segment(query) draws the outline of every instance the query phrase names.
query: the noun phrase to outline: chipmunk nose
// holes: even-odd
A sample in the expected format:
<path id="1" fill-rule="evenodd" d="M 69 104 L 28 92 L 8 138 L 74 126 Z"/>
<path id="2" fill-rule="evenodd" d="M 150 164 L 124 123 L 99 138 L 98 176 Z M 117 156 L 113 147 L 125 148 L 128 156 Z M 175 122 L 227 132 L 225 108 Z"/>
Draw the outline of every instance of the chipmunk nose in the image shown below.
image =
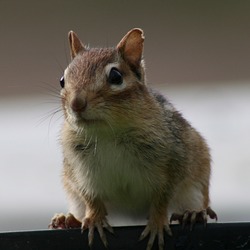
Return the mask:
<path id="1" fill-rule="evenodd" d="M 84 98 L 76 97 L 71 101 L 71 102 L 70 106 L 73 111 L 77 113 L 84 112 L 86 108 L 87 104 L 87 102 Z"/>

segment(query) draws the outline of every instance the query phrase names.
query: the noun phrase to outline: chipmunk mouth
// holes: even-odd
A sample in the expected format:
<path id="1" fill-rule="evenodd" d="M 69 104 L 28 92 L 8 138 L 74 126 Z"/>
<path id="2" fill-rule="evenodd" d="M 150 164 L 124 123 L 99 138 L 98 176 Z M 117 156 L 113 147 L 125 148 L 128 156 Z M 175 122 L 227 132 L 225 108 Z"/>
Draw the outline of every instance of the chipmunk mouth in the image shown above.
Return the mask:
<path id="1" fill-rule="evenodd" d="M 70 109 L 66 109 L 67 116 L 67 120 L 68 120 L 70 124 L 74 124 L 74 126 L 78 126 L 79 127 L 95 125 L 103 122 L 103 120 L 99 118 L 95 117 L 91 117 L 85 112 L 76 112 Z"/>

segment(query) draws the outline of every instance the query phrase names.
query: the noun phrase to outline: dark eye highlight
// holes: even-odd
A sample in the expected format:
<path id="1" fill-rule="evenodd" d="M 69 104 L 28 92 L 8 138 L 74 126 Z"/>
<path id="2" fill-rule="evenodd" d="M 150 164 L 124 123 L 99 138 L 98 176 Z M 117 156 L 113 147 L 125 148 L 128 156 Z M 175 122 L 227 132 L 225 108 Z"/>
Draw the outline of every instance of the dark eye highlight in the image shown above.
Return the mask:
<path id="1" fill-rule="evenodd" d="M 111 68 L 111 69 L 108 76 L 108 82 L 111 84 L 117 85 L 121 85 L 123 82 L 123 77 L 120 71 L 116 68 Z"/>
<path id="2" fill-rule="evenodd" d="M 60 80 L 60 84 L 63 89 L 65 85 L 64 79 L 64 76 L 62 76 Z"/>

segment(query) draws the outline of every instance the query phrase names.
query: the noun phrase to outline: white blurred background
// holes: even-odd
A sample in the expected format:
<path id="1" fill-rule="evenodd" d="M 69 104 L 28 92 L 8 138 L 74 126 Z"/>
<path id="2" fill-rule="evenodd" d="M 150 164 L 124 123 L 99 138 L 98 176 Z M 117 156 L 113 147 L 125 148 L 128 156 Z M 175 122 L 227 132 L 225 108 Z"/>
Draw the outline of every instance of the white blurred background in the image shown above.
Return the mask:
<path id="1" fill-rule="evenodd" d="M 30 1 L 1 0 L 0 5 L 0 190 L 0 231 L 46 229 L 52 215 L 56 212 L 66 212 L 68 207 L 60 179 L 62 164 L 62 156 L 58 139 L 62 120 L 62 112 L 53 114 L 60 106 L 58 95 L 60 89 L 59 80 L 69 59 L 67 32 L 72 29 L 77 32 L 84 42 L 93 46 L 114 46 L 128 30 L 134 27 L 144 28 L 146 38 L 145 45 L 145 56 L 148 80 L 151 86 L 162 90 L 191 123 L 203 134 L 211 148 L 213 160 L 213 171 L 211 183 L 211 194 L 212 206 L 218 214 L 220 222 L 237 221 L 250 221 L 250 213 L 250 69 L 250 1 L 223 1 L 164 1 L 100 1 Z"/>

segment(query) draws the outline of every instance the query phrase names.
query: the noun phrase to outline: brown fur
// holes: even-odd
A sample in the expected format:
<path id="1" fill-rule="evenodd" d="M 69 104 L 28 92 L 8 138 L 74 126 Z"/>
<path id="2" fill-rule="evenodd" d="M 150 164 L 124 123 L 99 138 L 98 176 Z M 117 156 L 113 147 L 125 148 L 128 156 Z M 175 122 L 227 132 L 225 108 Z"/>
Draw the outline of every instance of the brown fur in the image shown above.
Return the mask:
<path id="1" fill-rule="evenodd" d="M 168 215 L 170 207 L 175 214 L 172 218 L 183 222 L 183 214 L 187 211 L 197 211 L 197 219 L 203 210 L 214 219 L 216 215 L 209 206 L 210 153 L 206 143 L 201 136 L 162 95 L 147 87 L 145 80 L 144 65 L 142 58 L 144 36 L 140 29 L 134 29 L 127 34 L 115 48 L 86 49 L 74 32 L 70 32 L 69 36 L 72 60 L 64 74 L 65 86 L 61 93 L 65 119 L 62 135 L 62 142 L 64 158 L 64 170 L 63 175 L 64 185 L 71 206 L 70 210 L 82 224 L 82 229 L 89 228 L 91 233 L 96 226 L 105 245 L 107 240 L 101 228 L 108 225 L 106 203 L 122 207 L 126 210 L 134 212 L 146 211 L 149 218 L 148 224 L 142 235 L 141 239 L 150 234 L 150 238 L 147 249 L 151 249 L 154 240 L 158 235 L 160 249 L 163 249 L 163 228 L 170 234 L 168 223 Z M 112 67 L 117 68 L 122 75 L 124 81 L 120 84 L 112 84 L 108 82 L 108 77 Z M 90 232 L 89 241 L 93 243 L 93 236 Z"/>

